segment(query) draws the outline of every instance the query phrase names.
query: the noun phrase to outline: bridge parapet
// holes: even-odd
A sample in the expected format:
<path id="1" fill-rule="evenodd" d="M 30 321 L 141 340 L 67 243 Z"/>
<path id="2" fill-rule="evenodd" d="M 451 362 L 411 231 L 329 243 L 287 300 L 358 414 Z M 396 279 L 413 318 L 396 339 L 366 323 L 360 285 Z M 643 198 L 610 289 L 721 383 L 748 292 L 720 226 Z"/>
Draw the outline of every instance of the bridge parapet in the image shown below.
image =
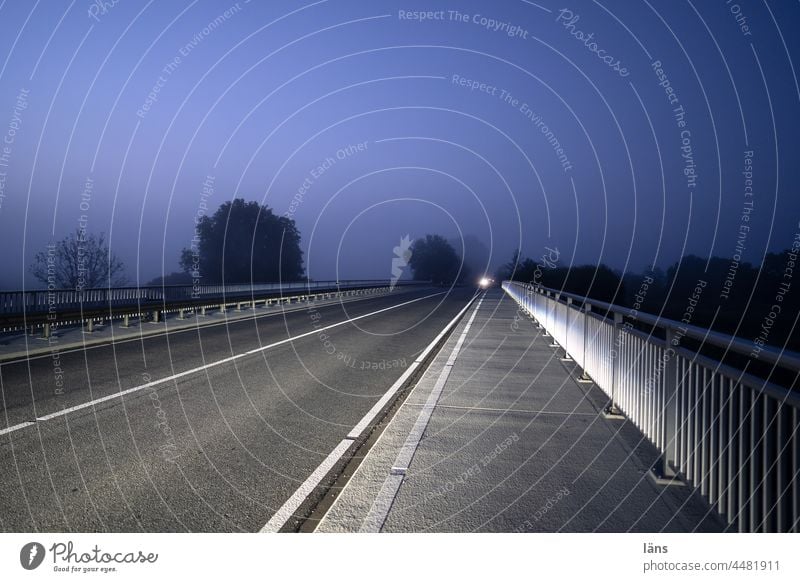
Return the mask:
<path id="1" fill-rule="evenodd" d="M 800 393 L 770 381 L 774 371 L 781 370 L 796 378 L 800 373 L 800 354 L 760 346 L 757 359 L 773 366 L 766 378 L 749 373 L 747 360 L 756 345 L 721 333 L 548 288 L 505 280 L 501 287 L 564 350 L 566 358 L 574 360 L 583 370 L 583 378 L 594 382 L 609 398 L 608 413 L 622 412 L 663 454 L 653 474 L 663 483 L 681 479 L 698 488 L 723 515 L 742 532 L 799 532 L 800 526 Z M 734 367 L 680 343 L 684 337 L 733 355 L 745 365 Z M 649 331 L 638 329 L 633 322 L 646 325 Z"/>

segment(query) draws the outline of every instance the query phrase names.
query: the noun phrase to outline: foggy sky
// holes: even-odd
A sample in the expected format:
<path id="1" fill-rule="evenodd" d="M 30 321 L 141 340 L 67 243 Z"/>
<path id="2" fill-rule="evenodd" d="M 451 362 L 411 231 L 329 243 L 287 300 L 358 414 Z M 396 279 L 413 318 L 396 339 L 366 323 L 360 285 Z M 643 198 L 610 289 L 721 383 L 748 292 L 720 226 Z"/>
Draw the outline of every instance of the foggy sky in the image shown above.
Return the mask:
<path id="1" fill-rule="evenodd" d="M 800 91 L 794 66 L 800 59 L 798 3 L 672 2 L 423 2 L 349 1 L 293 2 L 32 2 L 11 0 L 0 6 L 0 243 L 3 253 L 0 283 L 7 288 L 39 286 L 26 270 L 36 251 L 85 223 L 90 232 L 106 232 L 134 284 L 177 270 L 180 249 L 189 245 L 207 182 L 213 184 L 209 210 L 236 196 L 258 201 L 298 222 L 309 276 L 316 279 L 389 278 L 394 248 L 404 235 L 440 234 L 451 240 L 474 236 L 489 249 L 488 268 L 508 260 L 516 247 L 535 259 L 557 247 L 564 265 L 603 262 L 623 271 L 638 271 L 650 264 L 666 266 L 685 254 L 731 256 L 744 247 L 743 259 L 758 264 L 766 251 L 788 248 L 799 228 L 797 120 L 800 116 Z M 746 156 L 750 161 L 752 183 L 746 184 Z M 422 22 L 414 11 L 431 11 Z"/>

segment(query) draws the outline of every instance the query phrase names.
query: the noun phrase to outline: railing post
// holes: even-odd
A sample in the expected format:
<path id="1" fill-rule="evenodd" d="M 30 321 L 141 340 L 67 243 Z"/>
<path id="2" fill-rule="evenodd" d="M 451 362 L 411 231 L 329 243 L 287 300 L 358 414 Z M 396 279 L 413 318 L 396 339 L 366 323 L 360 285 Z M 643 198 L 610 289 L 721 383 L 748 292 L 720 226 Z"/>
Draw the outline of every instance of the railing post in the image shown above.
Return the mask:
<path id="1" fill-rule="evenodd" d="M 583 364 L 581 376 L 577 379 L 580 383 L 592 383 L 592 380 L 587 371 L 588 359 L 588 348 L 589 342 L 588 338 L 589 334 L 589 322 L 591 310 L 591 305 L 588 301 L 584 301 L 584 315 L 583 338 Z"/>
<path id="2" fill-rule="evenodd" d="M 558 304 L 558 302 L 561 294 L 555 293 L 553 294 L 552 311 L 551 324 L 550 326 L 553 331 L 551 334 L 552 338 L 552 341 L 549 347 L 558 348 L 559 346 L 555 338 L 555 333 L 554 335 L 556 325 Z"/>
<path id="3" fill-rule="evenodd" d="M 542 325 L 545 337 L 549 336 L 548 329 L 549 329 L 551 313 L 550 308 L 550 295 L 549 291 L 543 289 L 541 298 L 542 302 L 543 318 Z"/>
<path id="4" fill-rule="evenodd" d="M 549 337 L 548 329 L 550 317 L 549 292 L 543 289 L 542 299 L 544 303 L 544 328 L 543 337 Z"/>
<path id="5" fill-rule="evenodd" d="M 573 361 L 573 359 L 570 355 L 568 350 L 569 342 L 569 338 L 570 328 L 569 323 L 572 310 L 572 298 L 568 297 L 566 301 L 565 320 L 564 349 L 565 355 L 562 361 L 569 362 Z"/>
<path id="6" fill-rule="evenodd" d="M 543 329 L 543 323 L 541 319 L 542 313 L 541 305 L 543 301 L 543 297 L 541 288 L 537 288 L 536 292 L 536 296 L 534 302 L 535 310 L 537 314 L 535 317 L 538 330 L 539 329 Z"/>
<path id="7" fill-rule="evenodd" d="M 604 412 L 605 418 L 625 418 L 621 410 L 617 407 L 616 402 L 617 385 L 619 381 L 620 374 L 619 367 L 619 348 L 621 344 L 621 326 L 623 318 L 621 314 L 615 312 L 613 315 L 613 344 L 611 352 L 612 360 L 612 376 L 610 392 L 610 401 Z"/>
<path id="8" fill-rule="evenodd" d="M 677 454 L 678 408 L 677 404 L 678 396 L 678 380 L 677 359 L 674 355 L 675 335 L 675 330 L 668 326 L 665 331 L 664 358 L 664 399 L 661 411 L 664 430 L 664 448 L 653 470 L 658 481 L 664 480 L 671 481 L 677 478 Z M 649 389 L 656 390 L 657 383 Z"/>
<path id="9" fill-rule="evenodd" d="M 538 292 L 535 286 L 530 286 L 529 307 L 529 316 L 536 322 L 535 312 L 536 314 L 536 303 Z"/>

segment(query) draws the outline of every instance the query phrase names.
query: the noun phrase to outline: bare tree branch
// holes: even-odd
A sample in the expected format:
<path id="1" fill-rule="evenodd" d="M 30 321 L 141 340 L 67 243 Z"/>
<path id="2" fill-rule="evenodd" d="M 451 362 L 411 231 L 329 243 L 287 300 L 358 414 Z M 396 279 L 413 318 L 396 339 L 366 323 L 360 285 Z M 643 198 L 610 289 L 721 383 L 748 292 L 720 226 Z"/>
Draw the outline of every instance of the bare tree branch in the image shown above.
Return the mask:
<path id="1" fill-rule="evenodd" d="M 54 288 L 82 290 L 91 288 L 123 286 L 126 282 L 124 263 L 108 248 L 103 232 L 96 236 L 92 234 L 83 235 L 79 229 L 76 232 L 53 244 L 36 254 L 30 269 L 31 274 L 46 286 Z"/>

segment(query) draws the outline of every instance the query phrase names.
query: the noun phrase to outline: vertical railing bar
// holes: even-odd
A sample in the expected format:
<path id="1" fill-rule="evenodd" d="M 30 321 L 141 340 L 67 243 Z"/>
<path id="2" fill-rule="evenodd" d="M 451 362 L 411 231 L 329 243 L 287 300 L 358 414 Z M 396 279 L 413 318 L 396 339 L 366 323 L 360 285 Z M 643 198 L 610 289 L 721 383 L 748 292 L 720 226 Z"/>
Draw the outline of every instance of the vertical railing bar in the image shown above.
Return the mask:
<path id="1" fill-rule="evenodd" d="M 708 447 L 708 498 L 712 507 L 716 502 L 718 497 L 716 473 L 718 458 L 718 436 L 717 432 L 718 402 L 717 375 L 712 371 L 708 371 L 710 388 L 709 403 L 709 425 L 707 438 L 709 442 Z"/>
<path id="2" fill-rule="evenodd" d="M 619 377 L 620 359 L 618 351 L 619 350 L 622 318 L 621 314 L 615 312 L 613 315 L 612 351 L 608 353 L 617 355 L 613 359 L 611 369 L 610 400 L 606 410 L 607 415 L 619 416 L 621 413 L 616 404 L 615 395 L 616 386 Z"/>
<path id="3" fill-rule="evenodd" d="M 773 534 L 776 530 L 774 506 L 771 502 L 772 495 L 776 492 L 776 466 L 778 446 L 776 442 L 777 438 L 776 414 L 780 411 L 776 401 L 771 397 L 764 395 L 763 417 L 762 422 L 764 426 L 762 444 L 762 498 L 761 502 L 762 510 L 762 531 Z"/>
<path id="4" fill-rule="evenodd" d="M 708 429 L 708 394 L 707 369 L 698 365 L 698 372 L 702 378 L 701 407 L 700 414 L 701 422 L 700 431 L 698 435 L 698 443 L 700 447 L 700 464 L 699 479 L 701 494 L 708 495 L 708 453 L 707 449 L 708 441 L 706 437 Z"/>
<path id="5" fill-rule="evenodd" d="M 720 384 L 719 396 L 720 404 L 720 413 L 718 421 L 718 441 L 719 445 L 717 471 L 717 485 L 718 489 L 717 500 L 717 511 L 721 514 L 725 514 L 725 508 L 727 504 L 727 495 L 730 484 L 727 478 L 727 457 L 730 446 L 730 438 L 727 430 L 729 426 L 728 421 L 730 414 L 730 389 L 729 380 L 722 375 L 719 380 Z"/>
<path id="6" fill-rule="evenodd" d="M 798 428 L 800 420 L 800 411 L 793 407 L 792 412 L 792 421 L 791 425 L 793 430 L 791 450 L 791 473 L 790 477 L 792 485 L 791 514 L 793 521 L 789 529 L 794 533 L 800 533 L 800 442 L 800 433 L 798 433 Z"/>
<path id="7" fill-rule="evenodd" d="M 757 469 L 760 464 L 760 455 L 757 451 L 760 440 L 759 419 L 758 411 L 760 400 L 757 394 L 751 390 L 751 397 L 753 400 L 751 413 L 750 436 L 750 445 L 748 449 L 751 453 L 750 456 L 749 471 L 750 481 L 748 494 L 749 508 L 749 524 L 752 531 L 756 531 L 756 525 L 759 524 L 757 502 L 758 498 L 757 493 L 759 480 L 757 473 Z"/>
<path id="8" fill-rule="evenodd" d="M 701 416 L 702 394 L 700 387 L 698 367 L 692 360 L 691 367 L 692 380 L 694 385 L 695 394 L 693 418 L 692 440 L 693 460 L 693 477 L 695 485 L 699 484 L 701 479 L 700 463 L 701 461 L 701 453 L 699 449 L 700 421 Z"/>
<path id="9" fill-rule="evenodd" d="M 750 523 L 749 519 L 750 515 L 748 491 L 752 490 L 752 486 L 749 466 L 750 458 L 746 452 L 752 441 L 752 419 L 753 393 L 751 388 L 741 385 L 740 398 L 740 406 L 741 424 L 739 444 L 739 505 L 738 510 L 739 532 L 746 532 Z"/>
<path id="10" fill-rule="evenodd" d="M 686 435 L 686 430 L 685 423 L 688 416 L 686 412 L 686 404 L 687 400 L 686 385 L 683 376 L 685 366 L 683 358 L 676 357 L 676 376 L 678 401 L 676 404 L 676 409 L 678 413 L 676 420 L 676 468 L 685 474 L 686 472 L 686 455 L 685 451 Z M 665 382 L 664 391 L 664 397 L 666 401 L 668 393 L 668 388 Z M 665 424 L 665 439 L 667 439 L 667 428 Z"/>
<path id="11" fill-rule="evenodd" d="M 738 498 L 738 489 L 739 483 L 738 472 L 738 465 L 739 451 L 738 447 L 739 439 L 739 432 L 741 428 L 739 402 L 741 389 L 738 383 L 729 378 L 729 401 L 730 405 L 728 417 L 728 436 L 730 445 L 727 456 L 727 479 L 728 483 L 727 500 L 726 508 L 724 512 L 730 522 L 735 519 L 736 511 L 736 505 L 735 503 Z"/>
<path id="12" fill-rule="evenodd" d="M 786 472 L 787 450 L 790 445 L 790 435 L 787 429 L 786 417 L 789 411 L 789 407 L 783 405 L 783 403 L 778 403 L 778 407 L 776 417 L 776 441 L 777 447 L 775 473 L 775 502 L 773 507 L 775 518 L 775 531 L 780 532 L 786 532 L 786 517 L 785 513 L 786 503 Z"/>

